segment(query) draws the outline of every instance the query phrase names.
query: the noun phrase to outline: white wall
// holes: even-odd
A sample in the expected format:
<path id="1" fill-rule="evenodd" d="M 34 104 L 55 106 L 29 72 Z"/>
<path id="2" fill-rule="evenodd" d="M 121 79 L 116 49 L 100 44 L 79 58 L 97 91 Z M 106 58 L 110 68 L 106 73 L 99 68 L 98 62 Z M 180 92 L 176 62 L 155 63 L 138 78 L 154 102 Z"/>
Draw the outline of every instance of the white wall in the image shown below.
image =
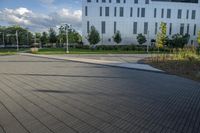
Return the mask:
<path id="1" fill-rule="evenodd" d="M 166 22 L 167 24 L 167 35 L 169 32 L 169 23 L 172 23 L 173 28 L 172 29 L 172 35 L 178 33 L 180 33 L 180 24 L 184 22 L 184 31 L 186 34 L 187 24 L 190 24 L 190 30 L 191 40 L 192 40 L 196 41 L 197 35 L 197 33 L 200 29 L 200 1 L 198 4 L 192 3 L 187 3 L 165 2 L 153 2 L 150 0 L 150 4 L 145 4 L 145 0 L 138 0 L 139 2 L 138 4 L 134 4 L 134 0 L 126 0 L 126 3 L 123 3 L 123 0 L 121 0 L 121 3 L 116 3 L 116 0 L 112 0 L 112 3 L 109 3 L 109 0 L 106 0 L 106 3 L 102 3 L 101 0 L 99 0 L 99 3 L 96 3 L 96 0 L 92 0 L 92 2 L 87 4 L 87 0 L 83 0 L 83 19 L 82 30 L 83 36 L 87 36 L 87 21 L 91 22 L 90 23 L 90 26 L 94 25 L 99 32 L 101 36 L 101 21 L 106 21 L 106 34 L 103 34 L 103 39 L 104 44 L 112 44 L 115 42 L 107 42 L 110 37 L 112 41 L 112 37 L 114 34 L 114 21 L 118 22 L 117 23 L 117 31 L 118 29 L 121 33 L 122 37 L 123 40 L 121 44 L 137 44 L 137 39 L 136 41 L 137 33 L 135 36 L 133 33 L 133 22 L 138 22 L 138 34 L 144 32 L 144 22 L 148 22 L 149 38 L 149 40 L 154 39 L 155 39 L 156 35 L 155 34 L 155 22 L 158 22 L 158 31 L 161 22 Z M 145 8 L 145 17 L 143 18 L 139 17 L 138 19 L 137 15 L 137 8 Z M 119 17 L 119 7 L 124 7 L 124 17 Z M 110 9 L 110 12 L 109 17 L 105 17 L 105 8 L 107 5 Z M 182 17 L 181 19 L 177 19 L 178 9 L 182 9 Z M 196 19 L 194 20 L 191 19 L 192 10 L 196 10 Z M 197 29 L 196 36 L 193 36 L 194 23 L 195 24 L 197 25 Z M 171 9 L 171 18 L 167 18 L 167 9 Z M 117 17 L 114 17 L 114 7 L 117 7 Z M 88 16 L 85 16 L 85 6 L 89 7 L 88 8 Z M 154 16 L 154 8 L 157 8 L 157 16 L 155 19 Z M 101 18 L 100 15 L 100 6 L 104 7 L 103 8 L 103 12 Z M 130 17 L 130 8 L 133 7 L 133 15 L 134 16 Z M 164 9 L 164 18 L 161 18 L 161 11 L 163 7 Z M 188 9 L 189 11 L 189 19 L 186 19 L 186 13 Z M 85 38 L 84 43 L 88 43 Z M 140 16 L 141 14 L 141 9 L 140 11 Z"/>

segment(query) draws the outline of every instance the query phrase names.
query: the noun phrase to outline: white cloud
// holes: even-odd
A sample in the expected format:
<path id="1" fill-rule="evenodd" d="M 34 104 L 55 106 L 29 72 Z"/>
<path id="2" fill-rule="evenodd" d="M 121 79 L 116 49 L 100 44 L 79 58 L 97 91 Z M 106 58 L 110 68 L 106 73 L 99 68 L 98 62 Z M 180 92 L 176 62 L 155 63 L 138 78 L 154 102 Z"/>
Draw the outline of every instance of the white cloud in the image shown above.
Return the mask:
<path id="1" fill-rule="evenodd" d="M 0 22 L 5 22 L 12 25 L 15 24 L 20 25 L 24 27 L 27 27 L 33 31 L 41 31 L 49 29 L 51 27 L 55 27 L 63 23 L 68 23 L 78 30 L 80 30 L 81 26 L 82 11 L 80 10 L 72 10 L 65 8 L 62 9 L 51 13 L 49 14 L 45 14 L 35 13 L 32 11 L 26 8 L 22 7 L 15 9 L 10 9 L 6 8 L 2 10 L 0 10 Z"/>

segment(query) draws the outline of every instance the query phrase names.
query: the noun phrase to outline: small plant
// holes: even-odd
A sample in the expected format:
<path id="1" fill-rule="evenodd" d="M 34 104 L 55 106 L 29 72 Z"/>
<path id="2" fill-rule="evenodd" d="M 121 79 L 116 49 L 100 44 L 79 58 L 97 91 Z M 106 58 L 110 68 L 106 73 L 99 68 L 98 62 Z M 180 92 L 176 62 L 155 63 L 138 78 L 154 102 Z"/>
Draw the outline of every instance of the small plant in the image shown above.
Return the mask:
<path id="1" fill-rule="evenodd" d="M 144 35 L 140 33 L 139 35 L 138 33 L 137 40 L 140 45 L 141 45 L 145 43 L 147 41 L 145 36 Z"/>
<path id="2" fill-rule="evenodd" d="M 120 31 L 117 31 L 113 37 L 114 43 L 115 41 L 118 45 L 122 40 Z"/>
<path id="3" fill-rule="evenodd" d="M 160 48 L 163 48 L 166 42 L 166 38 L 167 38 L 166 34 L 167 30 L 166 31 L 167 27 L 166 24 L 167 23 L 161 22 L 160 29 L 159 27 L 160 31 L 157 35 L 156 42 L 156 48 L 158 48 L 158 52 Z"/>
<path id="4" fill-rule="evenodd" d="M 100 37 L 99 33 L 94 26 L 91 26 L 91 30 L 88 35 L 88 40 L 90 44 L 90 45 L 94 45 L 100 42 Z"/>

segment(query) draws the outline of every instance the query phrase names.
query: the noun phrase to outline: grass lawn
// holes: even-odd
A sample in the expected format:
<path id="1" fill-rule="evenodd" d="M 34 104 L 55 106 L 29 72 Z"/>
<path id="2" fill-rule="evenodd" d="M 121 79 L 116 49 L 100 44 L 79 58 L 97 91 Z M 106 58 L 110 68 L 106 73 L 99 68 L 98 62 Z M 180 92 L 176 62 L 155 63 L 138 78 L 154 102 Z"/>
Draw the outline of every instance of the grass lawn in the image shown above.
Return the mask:
<path id="1" fill-rule="evenodd" d="M 144 51 L 133 51 L 117 50 L 98 50 L 82 49 L 78 49 L 70 48 L 69 50 L 69 54 L 145 54 L 148 52 Z M 43 48 L 45 49 L 41 49 L 36 53 L 39 54 L 65 54 L 65 50 L 62 48 Z M 157 53 L 157 51 L 153 52 L 149 52 L 152 53 Z"/>
<path id="2" fill-rule="evenodd" d="M 17 53 L 17 50 L 15 49 L 6 49 L 2 48 L 1 50 L 0 48 L 0 56 L 5 55 L 13 55 Z M 18 50 L 20 51 L 19 52 L 28 50 L 29 49 L 22 48 Z"/>

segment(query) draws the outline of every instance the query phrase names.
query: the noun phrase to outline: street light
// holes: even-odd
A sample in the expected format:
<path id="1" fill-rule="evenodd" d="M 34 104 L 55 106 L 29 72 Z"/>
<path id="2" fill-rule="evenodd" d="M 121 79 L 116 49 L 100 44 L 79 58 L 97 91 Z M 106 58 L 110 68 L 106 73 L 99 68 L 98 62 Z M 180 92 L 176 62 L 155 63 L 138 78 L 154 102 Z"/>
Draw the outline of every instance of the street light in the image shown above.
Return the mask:
<path id="1" fill-rule="evenodd" d="M 16 29 L 16 37 L 17 47 L 17 51 L 19 51 L 19 44 L 18 35 L 18 31 Z"/>
<path id="2" fill-rule="evenodd" d="M 68 53 L 69 53 L 69 42 L 68 31 L 71 26 L 70 24 L 63 24 L 63 25 L 65 28 L 66 39 L 65 48 L 65 52 Z"/>
<path id="3" fill-rule="evenodd" d="M 148 29 L 147 36 L 147 53 L 149 53 L 149 46 L 150 40 L 149 35 L 149 31 Z"/>

